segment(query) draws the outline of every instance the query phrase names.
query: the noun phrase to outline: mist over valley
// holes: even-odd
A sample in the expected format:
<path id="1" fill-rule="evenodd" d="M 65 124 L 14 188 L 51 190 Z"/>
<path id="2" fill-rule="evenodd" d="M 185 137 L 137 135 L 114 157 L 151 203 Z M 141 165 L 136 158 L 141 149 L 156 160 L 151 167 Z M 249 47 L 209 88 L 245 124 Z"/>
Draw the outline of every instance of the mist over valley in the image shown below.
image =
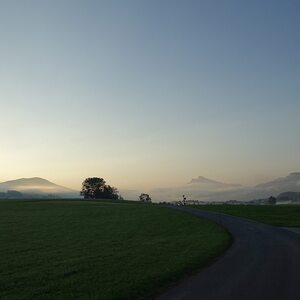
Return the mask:
<path id="1" fill-rule="evenodd" d="M 247 201 L 266 198 L 272 196 L 277 196 L 282 193 L 289 192 L 300 192 L 300 172 L 294 172 L 285 177 L 278 178 L 265 183 L 253 186 L 246 186 L 235 183 L 226 183 L 207 178 L 203 176 L 198 176 L 197 178 L 193 178 L 185 184 L 177 187 L 164 187 L 147 190 L 154 202 L 167 201 L 177 201 L 182 199 L 182 195 L 186 196 L 188 200 L 194 200 L 211 202 L 235 200 L 242 201 Z M 39 177 L 23 178 L 7 181 L 0 183 L 0 198 L 19 198 L 34 197 L 49 198 L 53 197 L 58 198 L 80 198 L 79 186 L 78 191 L 59 185 Z M 136 189 L 119 189 L 119 193 L 126 199 L 131 200 L 138 200 L 139 196 L 143 191 L 137 187 Z M 21 195 L 16 193 L 17 192 L 21 193 Z"/>

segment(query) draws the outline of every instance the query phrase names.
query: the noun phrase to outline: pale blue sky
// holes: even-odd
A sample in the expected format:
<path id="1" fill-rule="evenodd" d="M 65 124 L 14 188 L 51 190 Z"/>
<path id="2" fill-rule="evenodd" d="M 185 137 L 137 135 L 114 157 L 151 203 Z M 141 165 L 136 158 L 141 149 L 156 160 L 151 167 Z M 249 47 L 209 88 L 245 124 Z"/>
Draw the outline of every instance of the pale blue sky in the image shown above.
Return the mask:
<path id="1" fill-rule="evenodd" d="M 0 181 L 21 177 L 39 176 L 77 189 L 86 176 L 102 176 L 111 184 L 123 188 L 145 188 L 177 185 L 199 175 L 210 177 L 223 181 L 252 184 L 300 170 L 300 141 L 299 137 L 300 119 L 299 82 L 300 76 L 300 1 L 141 1 L 29 1 L 0 0 L 0 124 L 1 128 Z"/>

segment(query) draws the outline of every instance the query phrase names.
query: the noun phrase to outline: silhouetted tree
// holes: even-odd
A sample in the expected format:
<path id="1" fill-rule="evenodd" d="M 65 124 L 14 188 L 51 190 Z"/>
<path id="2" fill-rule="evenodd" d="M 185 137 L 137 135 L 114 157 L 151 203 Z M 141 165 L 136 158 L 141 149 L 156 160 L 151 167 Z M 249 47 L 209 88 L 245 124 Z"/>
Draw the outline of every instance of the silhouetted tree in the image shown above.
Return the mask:
<path id="1" fill-rule="evenodd" d="M 139 196 L 139 200 L 142 202 L 146 202 L 151 203 L 151 196 L 150 198 L 149 194 L 143 193 Z"/>
<path id="2" fill-rule="evenodd" d="M 273 196 L 272 196 L 268 198 L 268 204 L 276 204 L 276 198 Z"/>
<path id="3" fill-rule="evenodd" d="M 118 193 L 118 192 L 117 188 L 113 187 L 109 185 L 104 185 L 103 190 L 103 197 L 101 198 L 113 199 L 117 199 L 119 198 Z"/>
<path id="4" fill-rule="evenodd" d="M 82 184 L 82 189 L 80 193 L 84 198 L 85 199 L 118 199 L 118 191 L 116 188 L 106 184 L 105 180 L 103 178 L 93 177 L 91 178 L 86 178 Z"/>

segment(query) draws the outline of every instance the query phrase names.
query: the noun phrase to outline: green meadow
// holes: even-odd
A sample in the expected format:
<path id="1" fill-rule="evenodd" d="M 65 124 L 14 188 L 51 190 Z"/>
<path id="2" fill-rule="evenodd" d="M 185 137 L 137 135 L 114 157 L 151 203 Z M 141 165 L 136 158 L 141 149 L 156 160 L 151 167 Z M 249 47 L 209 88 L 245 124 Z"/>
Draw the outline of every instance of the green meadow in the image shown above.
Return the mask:
<path id="1" fill-rule="evenodd" d="M 144 205 L 131 202 L 81 201 L 54 200 L 50 201 L 35 201 L 0 201 L 0 299 L 143 299 L 153 296 L 168 286 L 199 268 L 211 262 L 230 245 L 230 236 L 224 229 L 213 223 L 184 213 L 154 205 Z"/>
<path id="2" fill-rule="evenodd" d="M 199 205 L 192 206 L 203 210 L 209 210 L 232 215 L 236 216 L 251 219 L 263 223 L 269 224 L 274 226 L 291 227 L 300 227 L 300 205 L 294 204 L 296 205 Z"/>

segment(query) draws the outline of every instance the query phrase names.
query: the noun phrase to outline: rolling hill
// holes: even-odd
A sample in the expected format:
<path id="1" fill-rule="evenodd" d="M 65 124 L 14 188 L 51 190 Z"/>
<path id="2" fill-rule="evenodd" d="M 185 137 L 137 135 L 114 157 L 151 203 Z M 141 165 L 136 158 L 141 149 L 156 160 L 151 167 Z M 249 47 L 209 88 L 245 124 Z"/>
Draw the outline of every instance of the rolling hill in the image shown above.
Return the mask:
<path id="1" fill-rule="evenodd" d="M 25 195 L 30 195 L 51 196 L 65 198 L 79 198 L 79 192 L 56 184 L 49 181 L 45 179 L 38 177 L 34 177 L 32 178 L 22 178 L 8 181 L 0 183 L 0 192 L 4 193 L 11 190 L 20 192 Z"/>

